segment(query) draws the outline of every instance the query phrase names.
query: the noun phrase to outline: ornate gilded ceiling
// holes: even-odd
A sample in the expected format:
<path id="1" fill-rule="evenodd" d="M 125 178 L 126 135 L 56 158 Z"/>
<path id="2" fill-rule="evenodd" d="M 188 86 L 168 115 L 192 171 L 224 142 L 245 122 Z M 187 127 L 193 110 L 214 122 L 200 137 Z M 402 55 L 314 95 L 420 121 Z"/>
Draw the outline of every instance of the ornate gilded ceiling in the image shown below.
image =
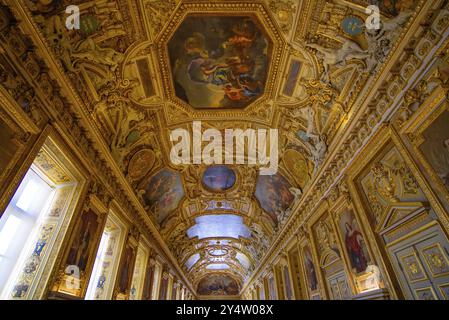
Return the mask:
<path id="1" fill-rule="evenodd" d="M 354 104 L 364 87 L 372 83 L 383 64 L 394 49 L 402 30 L 409 22 L 418 1 L 329 1 L 313 0 L 221 1 L 128 0 L 81 1 L 77 0 L 24 0 L 35 24 L 51 51 L 59 60 L 76 93 L 82 100 L 87 112 L 109 148 L 110 153 L 181 266 L 200 294 L 236 294 L 256 267 L 290 214 L 292 206 L 310 187 L 339 140 L 354 112 Z M 203 129 L 279 129 L 280 169 L 274 176 L 258 176 L 258 166 L 241 165 L 211 166 L 202 165 L 174 165 L 170 160 L 170 131 L 179 128 L 191 130 L 193 120 L 201 120 Z M 378 30 L 367 30 L 363 25 L 366 18 L 365 7 L 376 2 L 382 11 L 382 27 Z M 76 4 L 81 9 L 81 29 L 68 31 L 65 27 L 65 7 Z M 217 278 L 206 281 L 205 275 Z"/>

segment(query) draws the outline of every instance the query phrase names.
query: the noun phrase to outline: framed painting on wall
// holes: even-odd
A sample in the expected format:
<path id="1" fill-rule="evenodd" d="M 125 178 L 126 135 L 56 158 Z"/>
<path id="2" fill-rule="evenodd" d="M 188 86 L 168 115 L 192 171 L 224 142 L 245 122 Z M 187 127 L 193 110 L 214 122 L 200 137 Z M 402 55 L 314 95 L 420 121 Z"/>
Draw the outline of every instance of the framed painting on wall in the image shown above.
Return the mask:
<path id="1" fill-rule="evenodd" d="M 446 126 L 449 122 L 449 110 L 444 110 L 422 133 L 422 143 L 418 146 L 425 159 L 433 170 L 443 186 L 449 193 L 449 131 Z"/>
<path id="2" fill-rule="evenodd" d="M 97 210 L 93 208 L 89 208 L 83 211 L 68 243 L 68 249 L 64 259 L 56 282 L 53 291 L 81 298 L 86 292 L 89 280 L 88 276 L 93 268 L 96 251 L 100 242 L 101 234 L 102 229 L 106 220 L 106 214 L 101 212 L 103 210 Z M 73 277 L 79 277 L 79 285 L 73 286 Z"/>
<path id="3" fill-rule="evenodd" d="M 352 210 L 348 208 L 345 208 L 338 218 L 338 228 L 345 252 L 347 255 L 351 269 L 354 273 L 358 274 L 366 271 L 367 267 L 371 264 L 371 259 L 367 247 L 364 235 L 362 233 L 358 222 Z"/>
<path id="4" fill-rule="evenodd" d="M 418 110 L 418 112 L 411 123 L 406 126 L 404 132 L 408 137 L 413 146 L 414 151 L 412 156 L 425 167 L 425 173 L 428 174 L 430 182 L 441 191 L 441 195 L 449 202 L 449 131 L 446 124 L 449 123 L 449 103 L 445 100 L 446 94 L 443 89 L 437 88 L 428 100 Z"/>
<path id="5" fill-rule="evenodd" d="M 135 261 L 137 247 L 129 240 L 124 250 L 121 264 L 119 270 L 117 282 L 117 286 L 115 296 L 117 300 L 129 298 L 129 294 Z"/>
<path id="6" fill-rule="evenodd" d="M 317 274 L 315 266 L 313 262 L 313 258 L 310 250 L 308 246 L 304 246 L 303 251 L 304 267 L 306 276 L 307 284 L 310 293 L 312 293 L 318 290 L 318 281 Z"/>

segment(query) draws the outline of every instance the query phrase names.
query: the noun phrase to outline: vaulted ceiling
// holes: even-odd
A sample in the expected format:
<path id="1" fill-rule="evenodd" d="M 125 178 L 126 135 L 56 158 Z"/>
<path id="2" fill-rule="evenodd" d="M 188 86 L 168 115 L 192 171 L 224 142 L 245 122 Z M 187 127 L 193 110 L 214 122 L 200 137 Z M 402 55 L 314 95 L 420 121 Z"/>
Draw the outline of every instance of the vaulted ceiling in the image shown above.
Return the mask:
<path id="1" fill-rule="evenodd" d="M 277 0 L 253 1 L 106 0 L 91 1 L 67 0 L 25 0 L 26 4 L 36 25 L 82 100 L 115 161 L 170 249 L 195 287 L 208 275 L 227 277 L 233 290 L 241 288 L 259 262 L 290 214 L 292 206 L 311 185 L 326 158 L 354 112 L 353 104 L 364 86 L 373 81 L 412 16 L 417 1 L 365 1 Z M 181 128 L 192 131 L 193 121 L 201 121 L 203 130 L 213 128 L 222 132 L 226 129 L 279 129 L 279 171 L 273 176 L 259 176 L 259 165 L 236 165 L 174 164 L 170 159 L 171 148 L 170 131 Z M 382 21 L 380 30 L 366 30 L 365 25 L 365 7 L 373 3 L 381 7 Z M 66 10 L 67 5 L 79 5 L 81 12 L 81 29 L 69 31 L 65 28 Z"/>

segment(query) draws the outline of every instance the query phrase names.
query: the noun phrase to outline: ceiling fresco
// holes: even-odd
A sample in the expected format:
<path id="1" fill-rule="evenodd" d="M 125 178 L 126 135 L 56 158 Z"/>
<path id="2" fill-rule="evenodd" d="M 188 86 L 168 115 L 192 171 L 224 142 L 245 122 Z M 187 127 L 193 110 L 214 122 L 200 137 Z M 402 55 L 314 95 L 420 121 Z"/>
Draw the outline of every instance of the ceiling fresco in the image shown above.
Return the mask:
<path id="1" fill-rule="evenodd" d="M 203 295 L 237 295 L 239 292 L 239 286 L 236 280 L 226 275 L 217 274 L 213 274 L 203 279 L 199 283 L 197 289 L 198 294 Z"/>
<path id="2" fill-rule="evenodd" d="M 177 97 L 195 108 L 240 108 L 245 107 L 262 95 L 267 75 L 270 51 L 270 44 L 251 16 L 188 16 L 180 25 L 168 43 L 168 48 L 174 88 Z"/>
<path id="3" fill-rule="evenodd" d="M 152 212 L 160 224 L 167 218 L 167 216 L 178 208 L 180 202 L 184 196 L 184 190 L 182 184 L 180 175 L 177 173 L 167 169 L 163 169 L 152 177 L 148 183 L 142 198 L 144 202 L 148 207 L 148 210 Z"/>
<path id="4" fill-rule="evenodd" d="M 235 185 L 236 181 L 236 176 L 235 172 L 231 169 L 225 166 L 219 165 L 221 166 L 212 166 L 206 169 L 202 177 L 202 182 L 204 186 L 212 191 L 225 191 L 231 188 Z"/>
<path id="5" fill-rule="evenodd" d="M 263 210 L 268 213 L 275 223 L 277 224 L 294 199 L 294 195 L 290 191 L 291 186 L 287 180 L 279 174 L 269 176 L 264 176 L 260 175 L 257 180 L 255 196 Z"/>
<path id="6" fill-rule="evenodd" d="M 289 216 L 292 208 L 313 184 L 339 140 L 353 114 L 358 96 L 378 73 L 413 14 L 414 1 L 379 1 L 383 20 L 381 29 L 375 32 L 350 26 L 366 19 L 365 7 L 373 1 L 274 0 L 258 1 L 106 0 L 97 1 L 64 0 L 25 0 L 32 18 L 48 47 L 66 74 L 92 122 L 98 131 L 124 178 L 190 280 L 200 295 L 236 295 L 257 267 Z M 275 176 L 259 176 L 259 165 L 237 165 L 173 164 L 170 160 L 170 131 L 180 128 L 190 130 L 194 120 L 201 120 L 205 129 L 279 129 L 279 170 Z M 65 17 L 64 7 L 70 4 L 80 5 L 82 29 L 69 31 L 62 27 Z"/>

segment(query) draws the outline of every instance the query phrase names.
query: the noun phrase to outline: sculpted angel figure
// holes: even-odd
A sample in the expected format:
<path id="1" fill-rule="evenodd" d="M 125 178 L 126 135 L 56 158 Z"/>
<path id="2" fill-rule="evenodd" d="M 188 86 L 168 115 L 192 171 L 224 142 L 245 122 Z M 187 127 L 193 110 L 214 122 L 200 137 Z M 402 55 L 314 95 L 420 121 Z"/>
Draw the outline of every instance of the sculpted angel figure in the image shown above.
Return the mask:
<path id="1" fill-rule="evenodd" d="M 253 195 L 255 186 L 255 183 L 257 179 L 257 172 L 256 168 L 252 167 L 245 167 L 247 168 L 243 171 L 241 188 L 242 192 L 242 195 L 249 198 Z"/>
<path id="2" fill-rule="evenodd" d="M 413 12 L 411 11 L 403 11 L 397 16 L 388 20 L 384 19 L 381 19 L 380 24 L 380 29 L 365 29 L 365 37 L 368 43 L 368 48 L 367 69 L 370 71 L 374 70 L 378 64 L 386 58 L 391 48 L 392 43 L 394 39 L 399 33 L 402 27 L 409 19 Z"/>
<path id="3" fill-rule="evenodd" d="M 42 25 L 42 30 L 45 35 L 48 39 L 61 60 L 66 68 L 70 71 L 74 71 L 74 67 L 72 62 L 71 55 L 73 51 L 73 47 L 66 28 L 58 15 L 55 15 L 45 19 L 42 15 L 37 15 L 35 19 L 38 23 Z"/>
<path id="4" fill-rule="evenodd" d="M 258 224 L 254 223 L 250 226 L 250 229 L 254 238 L 255 242 L 262 246 L 263 250 L 266 250 L 269 246 L 269 242 L 268 238 L 265 234 L 262 229 Z"/>
<path id="5" fill-rule="evenodd" d="M 315 117 L 316 113 L 314 109 L 311 107 L 306 107 L 308 108 L 304 108 L 296 109 L 291 112 L 291 116 L 294 118 L 305 118 L 307 122 L 307 128 L 306 133 L 308 136 L 314 132 L 315 128 Z"/>
<path id="6" fill-rule="evenodd" d="M 313 145 L 308 141 L 303 141 L 303 142 L 308 148 L 311 154 L 312 158 L 313 161 L 315 165 L 315 170 L 314 168 L 315 172 L 322 163 L 323 162 L 327 152 L 327 148 L 326 139 L 324 135 L 309 134 L 309 138 L 313 141 Z"/>
<path id="7" fill-rule="evenodd" d="M 382 281 L 382 278 L 380 270 L 376 265 L 368 265 L 365 271 L 367 274 L 371 274 L 370 275 L 366 280 L 366 281 L 370 288 L 379 288 Z"/>
<path id="8" fill-rule="evenodd" d="M 314 164 L 314 171 L 316 171 L 323 161 L 327 153 L 327 148 L 326 139 L 325 135 L 321 134 L 314 134 L 312 133 L 308 134 L 304 137 L 299 138 L 295 132 L 288 131 L 285 136 L 288 141 L 309 151 L 311 157 Z"/>
<path id="9" fill-rule="evenodd" d="M 42 26 L 44 34 L 53 45 L 64 65 L 69 71 L 74 71 L 74 59 L 86 60 L 107 66 L 110 72 L 115 72 L 119 64 L 123 61 L 124 57 L 122 53 L 118 52 L 111 48 L 101 48 L 94 40 L 90 38 L 76 42 L 76 38 L 71 38 L 59 16 L 55 15 L 46 19 L 42 16 L 37 16 L 36 19 Z"/>
<path id="10" fill-rule="evenodd" d="M 129 151 L 130 146 L 127 139 L 132 130 L 137 130 L 140 132 L 143 126 L 142 121 L 145 117 L 144 113 L 134 110 L 126 103 L 120 103 L 116 105 L 106 105 L 106 111 L 105 115 L 116 118 L 117 127 L 116 131 L 112 133 L 110 146 L 111 152 L 115 160 L 122 166 L 124 158 Z"/>
<path id="11" fill-rule="evenodd" d="M 347 61 L 354 59 L 361 59 L 363 60 L 369 57 L 369 54 L 364 50 L 355 42 L 351 40 L 344 38 L 340 36 L 336 36 L 337 39 L 343 42 L 342 47 L 338 49 L 334 49 L 326 48 L 320 45 L 312 43 L 305 45 L 308 47 L 316 49 L 323 60 L 324 70 L 321 80 L 328 83 L 330 82 L 329 73 L 331 66 L 345 66 Z"/>
<path id="12" fill-rule="evenodd" d="M 318 244 L 322 251 L 330 248 L 329 230 L 327 224 L 322 221 L 320 221 L 316 229 L 317 235 L 319 242 Z"/>
<path id="13" fill-rule="evenodd" d="M 278 227 L 282 226 L 287 220 L 291 213 L 291 208 L 286 208 L 288 209 L 278 209 L 276 212 L 276 214 L 278 218 Z"/>
<path id="14" fill-rule="evenodd" d="M 409 10 L 405 11 L 403 11 L 396 16 L 396 17 L 383 21 L 381 19 L 381 30 L 385 32 L 385 31 L 390 32 L 398 32 L 398 28 L 399 29 L 408 21 L 410 17 L 413 13 L 413 11 Z"/>
<path id="15" fill-rule="evenodd" d="M 102 64 L 108 67 L 111 72 L 115 72 L 119 64 L 123 61 L 124 57 L 123 54 L 118 52 L 111 48 L 102 48 L 90 38 L 79 43 L 73 51 L 72 57 L 80 59 L 88 60 L 92 62 Z"/>

